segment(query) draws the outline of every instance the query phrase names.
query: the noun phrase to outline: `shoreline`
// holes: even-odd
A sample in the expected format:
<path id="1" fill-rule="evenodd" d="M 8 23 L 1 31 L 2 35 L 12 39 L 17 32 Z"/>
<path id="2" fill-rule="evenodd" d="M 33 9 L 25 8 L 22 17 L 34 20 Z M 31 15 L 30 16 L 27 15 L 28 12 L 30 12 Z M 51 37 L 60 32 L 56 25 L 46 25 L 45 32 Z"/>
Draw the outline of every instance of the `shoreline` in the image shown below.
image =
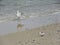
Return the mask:
<path id="1" fill-rule="evenodd" d="M 39 45 L 40 43 L 41 45 L 48 45 L 49 44 L 49 45 L 55 45 L 56 44 L 56 45 L 59 45 L 60 43 L 58 43 L 58 41 L 59 39 L 58 38 L 60 38 L 58 35 L 59 35 L 59 32 L 60 30 L 59 29 L 60 29 L 60 24 L 51 24 L 52 25 L 42 26 L 42 27 L 38 27 L 39 28 L 31 29 L 31 30 L 26 30 L 27 31 L 17 32 L 17 33 L 8 34 L 8 35 L 2 36 L 1 40 L 2 39 L 2 43 L 3 43 L 3 45 L 20 45 L 23 44 L 24 45 L 26 44 L 26 45 L 29 45 L 30 44 L 31 45 L 35 44 L 35 45 Z M 43 37 L 39 36 L 39 32 L 44 32 L 44 33 L 47 33 Z M 33 41 L 36 41 L 36 42 L 33 42 Z M 57 38 L 57 37 L 59 37 Z M 57 36 L 57 37 L 56 36 Z"/>

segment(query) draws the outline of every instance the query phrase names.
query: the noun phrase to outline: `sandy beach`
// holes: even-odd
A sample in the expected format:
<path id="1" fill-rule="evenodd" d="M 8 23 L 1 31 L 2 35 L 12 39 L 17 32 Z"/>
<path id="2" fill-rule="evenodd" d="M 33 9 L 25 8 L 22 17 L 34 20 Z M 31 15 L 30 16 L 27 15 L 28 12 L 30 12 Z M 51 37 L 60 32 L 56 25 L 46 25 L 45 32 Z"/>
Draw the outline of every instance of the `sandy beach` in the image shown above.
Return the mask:
<path id="1" fill-rule="evenodd" d="M 58 0 L 0 0 L 0 45 L 60 45 L 60 1 Z M 22 20 L 18 19 L 16 19 L 17 15 L 16 14 L 17 12 L 15 11 L 19 10 L 20 13 L 24 13 L 20 15 L 23 15 L 23 17 L 25 16 L 27 17 Z"/>
<path id="2" fill-rule="evenodd" d="M 45 26 L 40 27 L 33 29 L 20 32 L 10 34 L 6 35 L 0 37 L 0 45 L 60 45 L 60 36 L 59 38 L 60 32 L 60 24 L 59 23 L 57 24 L 53 24 Z M 38 33 L 40 32 L 44 32 L 46 34 L 42 36 Z"/>

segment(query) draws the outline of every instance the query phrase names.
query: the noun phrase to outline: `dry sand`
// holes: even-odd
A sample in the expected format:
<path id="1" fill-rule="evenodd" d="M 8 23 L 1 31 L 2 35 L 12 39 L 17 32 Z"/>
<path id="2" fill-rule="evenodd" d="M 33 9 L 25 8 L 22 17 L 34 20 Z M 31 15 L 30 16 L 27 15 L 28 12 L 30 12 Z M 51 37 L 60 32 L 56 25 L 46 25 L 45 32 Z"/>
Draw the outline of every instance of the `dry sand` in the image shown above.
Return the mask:
<path id="1" fill-rule="evenodd" d="M 0 39 L 0 45 L 60 45 L 60 35 L 59 37 L 60 33 L 60 24 L 53 24 L 49 25 L 36 28 L 31 30 L 27 30 L 22 32 L 19 32 L 11 34 L 5 35 L 0 37 L 1 41 Z M 39 36 L 39 32 L 44 32 L 45 34 L 42 38 L 40 34 Z"/>

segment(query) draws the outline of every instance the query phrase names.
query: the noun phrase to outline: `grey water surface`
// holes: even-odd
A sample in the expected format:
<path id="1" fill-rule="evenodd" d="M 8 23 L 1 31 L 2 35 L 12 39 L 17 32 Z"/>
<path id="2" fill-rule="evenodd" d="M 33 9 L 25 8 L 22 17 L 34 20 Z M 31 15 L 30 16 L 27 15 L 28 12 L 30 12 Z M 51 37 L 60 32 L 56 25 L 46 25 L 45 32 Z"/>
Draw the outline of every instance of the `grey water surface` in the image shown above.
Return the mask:
<path id="1" fill-rule="evenodd" d="M 59 2 L 60 4 L 59 0 L 0 0 L 0 35 L 5 35 L 6 34 L 18 32 L 18 29 L 17 28 L 18 24 L 23 24 L 24 25 L 21 30 L 23 31 L 29 29 L 35 28 L 41 26 L 43 26 L 49 24 L 55 23 L 59 23 L 60 19 L 60 13 L 55 14 L 56 12 L 60 12 L 60 6 Z M 23 12 L 23 15 L 28 16 L 34 15 L 34 16 L 38 15 L 39 17 L 34 18 L 30 18 L 21 20 L 14 20 L 14 21 L 12 20 L 16 18 L 16 11 L 19 10 L 21 12 Z"/>

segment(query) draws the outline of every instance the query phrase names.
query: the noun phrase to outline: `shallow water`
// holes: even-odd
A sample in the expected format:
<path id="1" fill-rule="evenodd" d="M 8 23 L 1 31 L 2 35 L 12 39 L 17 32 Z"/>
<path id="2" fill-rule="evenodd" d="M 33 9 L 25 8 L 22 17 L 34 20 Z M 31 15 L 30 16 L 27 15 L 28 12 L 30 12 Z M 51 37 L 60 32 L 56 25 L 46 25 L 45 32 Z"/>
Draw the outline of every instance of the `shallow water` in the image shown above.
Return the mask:
<path id="1" fill-rule="evenodd" d="M 12 21 L 0 23 L 0 35 L 4 35 L 10 33 L 14 33 L 20 31 L 28 30 L 34 28 L 41 26 L 45 26 L 46 25 L 55 23 L 59 23 L 60 19 L 59 17 L 60 17 L 60 14 L 59 16 L 60 13 L 59 14 L 49 16 L 45 16 L 36 18 L 34 18 L 30 19 L 32 18 L 28 19 L 19 21 L 15 20 L 17 21 Z M 24 24 L 23 25 L 22 27 L 16 27 L 20 24 Z M 20 30 L 17 29 L 20 28 Z M 57 17 L 58 17 L 58 18 L 57 19 Z"/>
<path id="2" fill-rule="evenodd" d="M 33 1 L 35 0 L 29 1 L 25 0 L 27 1 L 23 1 L 20 3 L 16 3 L 20 1 L 13 1 L 15 0 L 11 1 L 7 1 L 7 2 L 3 0 L 1 3 L 4 4 L 0 6 L 0 35 L 2 35 L 10 33 L 15 33 L 15 32 L 27 30 L 41 26 L 54 23 L 59 23 L 60 19 L 59 17 L 60 17 L 59 13 L 60 15 L 59 11 L 60 13 L 60 4 L 53 4 L 53 2 L 51 3 L 49 3 L 42 1 L 37 0 Z M 21 20 L 16 20 L 16 11 L 18 10 L 23 13 L 24 16 L 32 16 L 30 15 L 39 16 L 34 18 L 29 18 Z M 22 27 L 18 27 L 19 23 L 20 24 L 24 25 Z M 57 15 L 56 13 L 57 11 Z M 48 0 L 48 2 L 49 2 L 49 1 Z M 38 3 L 37 4 L 37 2 L 38 2 Z"/>

